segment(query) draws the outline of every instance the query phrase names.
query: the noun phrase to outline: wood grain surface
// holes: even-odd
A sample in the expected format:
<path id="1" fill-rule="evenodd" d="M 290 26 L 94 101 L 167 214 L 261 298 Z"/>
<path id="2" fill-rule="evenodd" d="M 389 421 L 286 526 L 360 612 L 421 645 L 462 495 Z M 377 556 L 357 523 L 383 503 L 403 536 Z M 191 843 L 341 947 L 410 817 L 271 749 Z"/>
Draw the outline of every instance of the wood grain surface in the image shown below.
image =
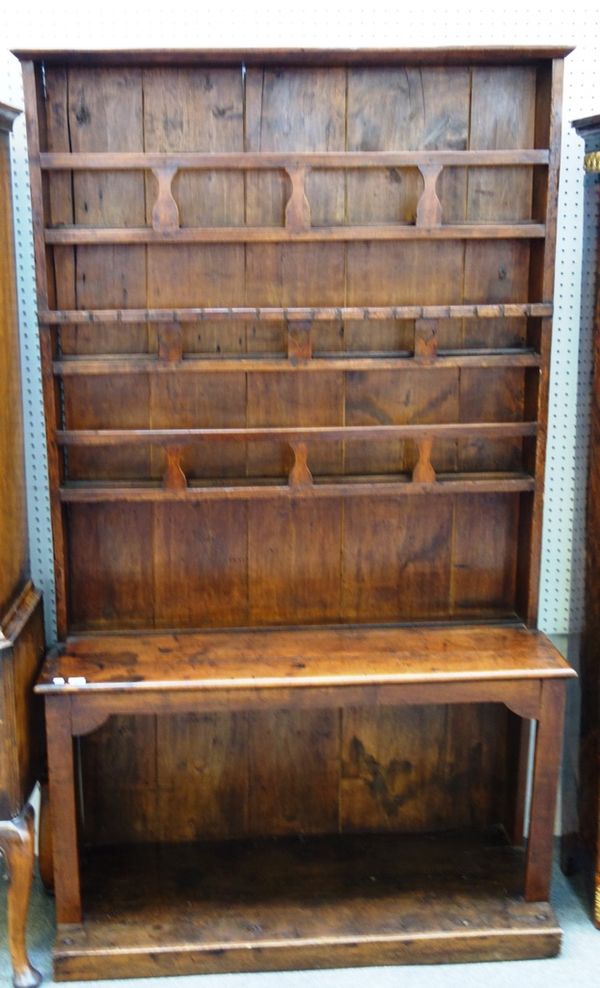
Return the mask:
<path id="1" fill-rule="evenodd" d="M 399 964 L 456 962 L 555 956 L 562 938 L 552 909 L 547 903 L 524 903 L 519 893 L 523 870 L 523 852 L 509 848 L 494 834 L 465 840 L 450 834 L 437 837 L 353 836 L 342 839 L 312 838 L 136 848 L 98 849 L 89 857 L 83 881 L 90 905 L 84 928 L 59 926 L 54 953 L 56 976 L 63 980 L 172 974 L 358 966 L 376 963 Z M 181 912 L 181 889 L 186 895 L 187 911 Z"/>
<path id="2" fill-rule="evenodd" d="M 39 68 L 28 70 L 41 316 L 50 440 L 57 572 L 62 579 L 61 639 L 72 633 L 310 625 L 523 619 L 535 627 L 552 290 L 561 49 L 459 49 L 403 53 L 248 52 L 242 75 L 240 53 L 98 55 L 95 61 L 70 53 L 45 57 L 45 100 Z M 324 829 L 397 826 L 462 825 L 468 817 L 467 772 L 474 778 L 473 816 L 482 824 L 504 818 L 509 779 L 505 713 L 498 708 L 462 719 L 439 706 L 423 722 L 405 712 L 315 710 L 314 716 L 277 713 L 276 729 L 285 740 L 275 757 L 273 712 L 216 712 L 163 727 L 149 718 L 143 729 L 126 714 L 81 741 L 85 838 L 91 842 L 164 837 L 168 822 L 180 840 L 210 834 L 285 833 L 310 826 L 311 814 Z M 372 780 L 392 777 L 406 747 L 418 778 L 430 779 L 433 758 L 462 795 L 453 801 L 440 782 L 425 786 L 405 814 Z M 196 788 L 189 796 L 177 765 L 213 749 L 221 754 L 202 772 L 205 814 Z M 118 785 L 110 774 L 120 730 L 128 739 L 134 774 L 119 762 Z M 247 764 L 270 797 L 263 813 L 248 782 Z M 317 774 L 320 814 L 309 783 Z M 226 765 L 227 746 L 242 754 Z"/>

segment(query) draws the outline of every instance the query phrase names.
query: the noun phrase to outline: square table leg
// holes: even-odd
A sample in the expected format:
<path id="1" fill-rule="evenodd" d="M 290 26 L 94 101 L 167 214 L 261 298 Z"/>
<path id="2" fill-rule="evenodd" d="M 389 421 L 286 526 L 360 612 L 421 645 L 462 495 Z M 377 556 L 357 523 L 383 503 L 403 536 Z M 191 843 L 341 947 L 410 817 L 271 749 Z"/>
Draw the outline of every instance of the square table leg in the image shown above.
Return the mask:
<path id="1" fill-rule="evenodd" d="M 554 680 L 543 680 L 541 686 L 541 698 L 536 737 L 532 790 L 529 835 L 527 849 L 525 883 L 525 900 L 530 901 L 548 901 L 550 887 L 554 836 L 554 824 L 563 734 L 565 701 L 566 697 L 566 681 Z"/>
<path id="2" fill-rule="evenodd" d="M 54 863 L 54 883 L 57 923 L 80 923 L 82 918 L 79 863 L 75 780 L 70 696 L 47 696 L 46 701 L 46 724 L 51 817 Z"/>

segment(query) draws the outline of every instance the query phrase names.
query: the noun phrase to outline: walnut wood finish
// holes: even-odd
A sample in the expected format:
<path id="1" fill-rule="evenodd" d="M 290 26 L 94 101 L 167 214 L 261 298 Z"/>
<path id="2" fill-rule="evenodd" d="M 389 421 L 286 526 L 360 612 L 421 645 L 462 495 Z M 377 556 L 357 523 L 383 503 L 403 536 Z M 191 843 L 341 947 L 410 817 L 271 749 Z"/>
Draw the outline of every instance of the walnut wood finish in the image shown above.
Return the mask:
<path id="1" fill-rule="evenodd" d="M 89 904 L 85 926 L 59 927 L 55 957 L 56 977 L 64 981 L 97 978 L 100 971 L 114 977 L 334 967 L 386 964 L 445 963 L 494 960 L 499 957 L 553 957 L 560 949 L 561 933 L 550 905 L 524 902 L 520 894 L 524 854 L 507 846 L 497 834 L 462 838 L 456 835 L 308 837 L 241 842 L 233 848 L 230 842 L 106 848 L 89 854 L 82 874 Z M 186 881 L 186 942 L 182 941 L 181 882 Z M 443 931 L 435 921 L 439 914 L 447 918 Z M 190 874 L 202 876 L 202 881 L 189 885 Z"/>
<path id="2" fill-rule="evenodd" d="M 13 970 L 13 983 L 16 988 L 31 988 L 41 983 L 43 977 L 29 962 L 25 939 L 25 934 L 34 859 L 34 834 L 33 809 L 28 805 L 19 817 L 11 821 L 0 821 L 0 850 L 6 861 L 9 875 L 8 904 L 8 940 Z"/>
<path id="3" fill-rule="evenodd" d="M 49 325 L 71 323 L 135 322 L 142 321 L 154 322 L 193 321 L 208 319 L 217 321 L 248 318 L 260 321 L 325 321 L 349 319 L 356 320 L 400 319 L 510 318 L 524 316 L 552 316 L 552 303 L 523 303 L 489 304 L 471 305 L 442 305 L 426 306 L 414 305 L 392 306 L 333 306 L 307 307 L 293 306 L 245 307 L 241 306 L 221 307 L 206 307 L 179 309 L 148 309 L 44 310 L 39 313 L 40 322 Z"/>
<path id="4" fill-rule="evenodd" d="M 526 63 L 565 58 L 574 49 L 563 46 L 533 46 L 526 48 L 511 46 L 494 46 L 478 47 L 458 46 L 454 48 L 440 48 L 314 49 L 306 48 L 212 49 L 204 51 L 196 49 L 164 49 L 96 50 L 20 49 L 13 52 L 22 61 L 41 61 L 49 65 L 88 65 L 92 62 L 102 66 L 143 65 L 197 65 L 204 66 L 227 65 L 272 65 L 279 66 L 283 63 L 293 66 L 385 66 L 403 64 L 421 66 L 425 65 L 504 64 Z"/>
<path id="5" fill-rule="evenodd" d="M 531 222 L 520 224 L 450 225 L 424 226 L 396 225 L 320 227 L 301 225 L 286 226 L 281 228 L 260 227 L 172 228 L 163 229 L 143 228 L 60 227 L 46 230 L 44 239 L 47 245 L 124 244 L 262 243 L 382 241 L 534 239 L 547 236 L 544 225 Z"/>
<path id="6" fill-rule="evenodd" d="M 195 633 L 73 638 L 51 652 L 35 690 L 39 693 L 52 694 L 154 690 L 248 688 L 327 686 L 383 684 L 439 683 L 558 678 L 571 678 L 576 674 L 544 635 L 521 627 L 445 627 L 391 628 L 387 627 L 266 630 L 214 631 Z M 73 678 L 84 677 L 85 683 L 68 683 Z M 56 676 L 67 683 L 54 683 Z"/>
<path id="7" fill-rule="evenodd" d="M 41 978 L 28 962 L 25 940 L 26 924 L 33 865 L 32 812 L 25 808 L 33 787 L 41 772 L 43 739 L 42 710 L 32 691 L 43 658 L 44 636 L 40 594 L 33 588 L 29 576 L 29 567 L 17 312 L 13 241 L 13 226 L 10 172 L 9 134 L 18 111 L 0 103 L 0 325 L 0 853 L 4 856 L 10 878 L 8 897 L 8 945 L 12 960 L 14 984 L 22 988 L 38 984 Z"/>
<path id="8" fill-rule="evenodd" d="M 51 653 L 36 691 L 46 695 L 46 702 L 57 916 L 59 923 L 80 923 L 83 917 L 79 870 L 73 737 L 98 729 L 110 715 L 142 713 L 147 716 L 214 710 L 306 707 L 405 704 L 501 702 L 520 715 L 538 720 L 530 831 L 526 860 L 524 895 L 527 901 L 546 901 L 549 889 L 553 825 L 561 741 L 565 680 L 576 675 L 544 635 L 523 628 L 447 628 L 343 628 L 193 633 L 165 636 L 105 637 L 73 639 Z"/>
<path id="9" fill-rule="evenodd" d="M 600 600 L 598 591 L 600 584 L 600 458 L 598 454 L 600 447 L 600 293 L 596 275 L 592 343 L 592 363 L 590 435 L 587 488 L 586 533 L 586 583 L 585 624 L 580 653 L 581 695 L 581 720 L 579 762 L 579 835 L 565 835 L 563 839 L 565 859 L 572 849 L 566 845 L 574 836 L 578 838 L 577 858 L 585 858 L 585 871 L 590 875 L 593 894 L 591 910 L 595 924 L 600 928 L 600 715 L 599 688 L 600 650 Z M 596 218 L 589 249 L 595 251 L 594 263 L 596 271 L 600 270 L 598 207 L 600 200 L 600 181 L 596 161 L 587 159 L 586 163 L 585 192 L 588 210 Z M 600 116 L 575 121 L 573 125 L 584 139 L 586 152 L 598 151 L 600 135 Z"/>
<path id="10" fill-rule="evenodd" d="M 23 54 L 27 99 L 61 640 L 85 642 L 93 631 L 118 666 L 109 644 L 130 630 L 144 644 L 149 631 L 216 629 L 232 642 L 264 629 L 329 625 L 315 662 L 326 661 L 338 634 L 365 635 L 369 655 L 381 624 L 453 622 L 467 637 L 479 622 L 492 636 L 506 620 L 536 626 L 563 49 L 418 52 L 174 53 Z M 520 718 L 541 718 L 536 636 L 529 630 L 515 683 L 483 675 L 454 683 L 428 678 L 424 660 L 414 682 L 344 681 L 345 655 L 328 685 L 248 685 L 241 658 L 233 688 L 183 687 L 178 665 L 167 689 L 59 692 L 47 698 L 55 733 L 55 792 L 56 897 L 62 919 L 78 913 L 75 776 L 82 777 L 80 845 L 304 833 L 480 828 L 502 821 L 519 834 L 524 808 Z M 548 804 L 554 752 L 537 772 L 537 863 L 528 870 L 528 895 L 546 891 Z M 81 760 L 57 763 L 67 721 Z M 445 665 L 445 637 L 432 628 L 431 664 Z M 560 729 L 560 710 L 550 706 L 548 734 Z"/>

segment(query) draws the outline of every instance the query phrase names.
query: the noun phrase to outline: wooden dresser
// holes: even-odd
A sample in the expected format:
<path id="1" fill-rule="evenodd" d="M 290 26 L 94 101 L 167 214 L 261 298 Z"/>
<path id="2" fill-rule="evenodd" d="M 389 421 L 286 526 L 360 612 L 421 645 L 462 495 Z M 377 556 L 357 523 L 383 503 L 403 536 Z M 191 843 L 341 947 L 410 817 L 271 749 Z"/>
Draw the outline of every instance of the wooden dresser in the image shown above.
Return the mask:
<path id="1" fill-rule="evenodd" d="M 58 927 L 54 958 L 56 978 L 542 956 L 556 954 L 561 938 L 548 898 L 564 686 L 572 671 L 536 629 L 564 55 L 566 49 L 327 51 L 23 52 L 56 563 L 59 638 L 37 687 L 46 702 Z M 539 722 L 528 851 L 522 846 L 530 720 Z"/>
<path id="2" fill-rule="evenodd" d="M 10 154 L 9 142 L 12 125 L 18 111 L 0 103 L 0 319 L 0 849 L 6 860 L 10 878 L 8 897 L 8 931 L 15 986 L 38 985 L 41 976 L 29 965 L 25 944 L 25 930 L 34 856 L 32 811 L 27 802 L 35 783 L 39 779 L 43 746 L 43 715 L 39 700 L 34 698 L 33 689 L 44 653 L 44 635 L 41 596 L 30 581 L 25 484 L 18 329 L 13 237 Z"/>

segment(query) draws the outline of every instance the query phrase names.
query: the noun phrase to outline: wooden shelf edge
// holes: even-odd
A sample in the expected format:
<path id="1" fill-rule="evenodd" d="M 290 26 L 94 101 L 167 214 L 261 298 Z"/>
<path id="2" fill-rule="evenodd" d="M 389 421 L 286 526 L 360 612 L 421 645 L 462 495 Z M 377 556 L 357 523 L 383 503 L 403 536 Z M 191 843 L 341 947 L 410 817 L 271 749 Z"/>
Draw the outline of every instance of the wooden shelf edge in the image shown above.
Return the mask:
<path id="1" fill-rule="evenodd" d="M 169 489 L 157 486 L 137 487 L 129 486 L 64 486 L 59 489 L 61 503 L 144 502 L 148 503 L 165 502 L 184 502 L 222 500 L 252 500 L 333 498 L 385 496 L 390 497 L 400 496 L 509 493 L 519 493 L 533 491 L 536 485 L 534 478 L 527 476 L 512 476 L 489 479 L 467 479 L 453 480 L 439 479 L 431 484 L 412 481 L 368 483 L 316 483 L 305 486 L 289 486 L 284 484 L 257 486 L 189 486 L 182 489 Z"/>
<path id="2" fill-rule="evenodd" d="M 424 359 L 412 357 L 323 357 L 316 357 L 305 360 L 293 360 L 285 358 L 210 357 L 197 359 L 188 357 L 180 361 L 164 361 L 152 356 L 110 356 L 66 358 L 53 362 L 53 375 L 62 377 L 83 376 L 190 373 L 283 373 L 377 371 L 411 371 L 460 369 L 539 368 L 542 360 L 538 354 L 512 354 L 514 355 L 466 356 L 453 356 Z"/>
<path id="3" fill-rule="evenodd" d="M 280 243 L 371 241 L 435 240 L 457 239 L 461 240 L 540 239 L 545 237 L 545 224 L 533 223 L 445 225 L 427 227 L 397 224 L 374 226 L 359 226 L 312 227 L 304 230 L 293 230 L 283 227 L 184 227 L 164 232 L 148 227 L 111 228 L 105 227 L 51 227 L 45 229 L 45 242 L 49 245 L 171 244 L 184 243 L 246 243 L 251 242 Z"/>
<path id="4" fill-rule="evenodd" d="M 116 323 L 161 322 L 174 323 L 204 321 L 223 321 L 240 320 L 290 322 L 312 322 L 350 320 L 355 321 L 375 321 L 385 319 L 475 319 L 538 317 L 550 317 L 553 313 L 552 302 L 516 302 L 512 303 L 489 303 L 433 305 L 349 306 L 249 306 L 207 307 L 161 309 L 157 308 L 56 310 L 43 309 L 38 312 L 38 322 L 42 325 L 68 325 Z"/>
<path id="5" fill-rule="evenodd" d="M 213 440 L 222 441 L 263 441 L 286 442 L 308 440 L 336 442 L 357 440 L 438 438 L 443 439 L 469 439 L 474 438 L 495 439 L 536 436 L 537 425 L 535 421 L 520 422 L 492 422 L 357 426 L 335 426 L 293 427 L 157 429 L 57 430 L 54 437 L 60 446 L 98 447 L 131 445 L 140 446 L 150 445 L 157 446 L 186 445 Z"/>
<path id="6" fill-rule="evenodd" d="M 243 65 L 281 64 L 314 66 L 355 65 L 459 65 L 470 61 L 476 64 L 506 64 L 511 65 L 536 63 L 544 60 L 564 58 L 573 50 L 572 46 L 512 46 L 440 46 L 397 48 L 292 48 L 200 48 L 85 49 L 16 49 L 11 52 L 21 61 L 32 61 L 50 64 L 118 65 L 191 65 L 195 66 L 232 65 L 239 67 Z"/>
<path id="7" fill-rule="evenodd" d="M 260 151 L 229 152 L 42 152 L 39 156 L 39 165 L 42 170 L 57 171 L 86 170 L 90 171 L 141 170 L 169 167 L 185 170 L 284 170 L 291 167 L 307 167 L 315 169 L 368 169 L 398 167 L 402 168 L 432 165 L 466 167 L 513 167 L 549 164 L 549 151 L 546 147 L 517 149 L 378 151 L 290 151 L 286 152 Z"/>

